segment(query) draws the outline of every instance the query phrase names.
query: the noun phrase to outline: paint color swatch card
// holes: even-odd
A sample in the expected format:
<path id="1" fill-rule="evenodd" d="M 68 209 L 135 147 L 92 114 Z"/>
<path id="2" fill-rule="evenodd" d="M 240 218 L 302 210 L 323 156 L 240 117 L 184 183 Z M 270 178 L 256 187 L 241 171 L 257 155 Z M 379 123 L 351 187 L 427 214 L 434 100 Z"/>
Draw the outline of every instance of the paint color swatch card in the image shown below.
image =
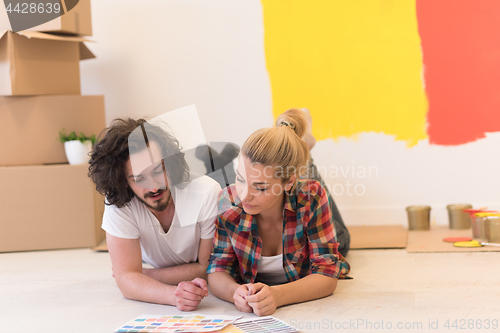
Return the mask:
<path id="1" fill-rule="evenodd" d="M 209 316 L 193 314 L 191 315 L 142 315 L 117 329 L 116 332 L 144 332 L 151 333 L 184 332 L 209 332 L 218 331 L 242 317 L 228 316 Z"/>
<path id="2" fill-rule="evenodd" d="M 286 333 L 299 332 L 295 329 L 284 322 L 274 317 L 269 316 L 256 319 L 248 320 L 242 320 L 227 326 L 227 327 L 220 331 L 222 333 Z"/>

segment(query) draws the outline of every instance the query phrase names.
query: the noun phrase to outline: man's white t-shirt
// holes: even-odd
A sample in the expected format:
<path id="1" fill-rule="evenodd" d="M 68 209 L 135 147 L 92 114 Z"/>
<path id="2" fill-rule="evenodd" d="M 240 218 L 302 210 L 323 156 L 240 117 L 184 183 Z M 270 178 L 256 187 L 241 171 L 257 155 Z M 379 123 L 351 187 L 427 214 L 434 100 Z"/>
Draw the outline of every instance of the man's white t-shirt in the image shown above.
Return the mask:
<path id="1" fill-rule="evenodd" d="M 215 219 L 217 215 L 217 200 L 221 187 L 216 181 L 206 175 L 190 181 L 185 188 L 175 187 L 171 189 L 175 207 L 175 213 L 169 231 L 165 233 L 159 221 L 149 209 L 135 196 L 130 203 L 121 208 L 111 205 L 106 205 L 103 217 L 102 229 L 116 237 L 128 239 L 139 239 L 142 253 L 142 260 L 156 268 L 161 268 L 196 262 L 198 257 L 200 239 L 213 239 L 215 230 Z"/>

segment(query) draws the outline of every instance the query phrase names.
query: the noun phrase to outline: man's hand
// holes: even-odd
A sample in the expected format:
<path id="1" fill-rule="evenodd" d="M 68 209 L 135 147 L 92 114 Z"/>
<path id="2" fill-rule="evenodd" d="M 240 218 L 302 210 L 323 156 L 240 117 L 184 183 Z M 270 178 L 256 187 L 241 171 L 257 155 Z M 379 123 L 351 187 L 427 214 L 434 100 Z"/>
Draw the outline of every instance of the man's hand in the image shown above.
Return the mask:
<path id="1" fill-rule="evenodd" d="M 270 315 L 274 313 L 276 309 L 278 304 L 277 295 L 273 289 L 267 285 L 262 283 L 257 283 L 253 284 L 246 284 L 250 296 L 246 296 L 246 300 L 248 304 L 252 309 L 255 314 L 259 316 L 263 316 Z"/>
<path id="2" fill-rule="evenodd" d="M 240 285 L 235 291 L 233 295 L 233 300 L 235 305 L 238 309 L 239 310 L 243 312 L 249 312 L 249 313 L 253 312 L 253 310 L 248 304 L 246 300 L 246 296 L 247 298 L 249 294 L 250 295 L 247 285 Z"/>
<path id="3" fill-rule="evenodd" d="M 208 296 L 208 291 L 207 282 L 200 278 L 196 278 L 191 281 L 184 281 L 179 283 L 174 293 L 175 297 L 175 304 L 178 309 L 182 311 L 195 311 L 198 305 L 204 297 Z"/>

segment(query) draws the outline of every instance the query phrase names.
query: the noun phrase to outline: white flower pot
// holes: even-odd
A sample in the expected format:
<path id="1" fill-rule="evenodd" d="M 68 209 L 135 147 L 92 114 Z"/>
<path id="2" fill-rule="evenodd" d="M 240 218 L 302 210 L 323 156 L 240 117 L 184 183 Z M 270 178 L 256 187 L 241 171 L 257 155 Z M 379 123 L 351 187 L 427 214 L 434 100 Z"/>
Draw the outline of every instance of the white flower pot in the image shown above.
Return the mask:
<path id="1" fill-rule="evenodd" d="M 64 144 L 66 156 L 68 160 L 69 164 L 73 165 L 89 163 L 88 162 L 90 158 L 89 154 L 92 149 L 92 144 L 90 140 L 88 140 L 83 143 L 78 140 L 73 140 L 71 141 L 66 141 Z"/>

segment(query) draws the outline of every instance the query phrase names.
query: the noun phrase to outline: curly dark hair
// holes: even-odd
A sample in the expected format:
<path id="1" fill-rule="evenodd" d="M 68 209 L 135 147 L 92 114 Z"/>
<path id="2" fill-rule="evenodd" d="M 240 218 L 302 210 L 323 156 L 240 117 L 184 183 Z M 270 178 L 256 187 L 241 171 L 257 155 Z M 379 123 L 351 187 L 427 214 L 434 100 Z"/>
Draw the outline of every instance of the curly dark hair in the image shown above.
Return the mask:
<path id="1" fill-rule="evenodd" d="M 169 177 L 172 184 L 181 184 L 189 181 L 189 167 L 180 148 L 178 140 L 160 127 L 150 124 L 144 119 L 118 119 L 112 121 L 111 125 L 100 133 L 91 153 L 88 175 L 96 185 L 96 190 L 107 198 L 107 205 L 115 205 L 121 208 L 131 201 L 135 194 L 128 185 L 125 170 L 125 165 L 131 154 L 144 150 L 144 136 L 129 135 L 138 127 L 142 127 L 143 133 L 147 133 L 146 143 L 153 140 L 161 146 L 163 156 L 169 156 L 164 159 L 165 167 L 169 172 Z"/>

